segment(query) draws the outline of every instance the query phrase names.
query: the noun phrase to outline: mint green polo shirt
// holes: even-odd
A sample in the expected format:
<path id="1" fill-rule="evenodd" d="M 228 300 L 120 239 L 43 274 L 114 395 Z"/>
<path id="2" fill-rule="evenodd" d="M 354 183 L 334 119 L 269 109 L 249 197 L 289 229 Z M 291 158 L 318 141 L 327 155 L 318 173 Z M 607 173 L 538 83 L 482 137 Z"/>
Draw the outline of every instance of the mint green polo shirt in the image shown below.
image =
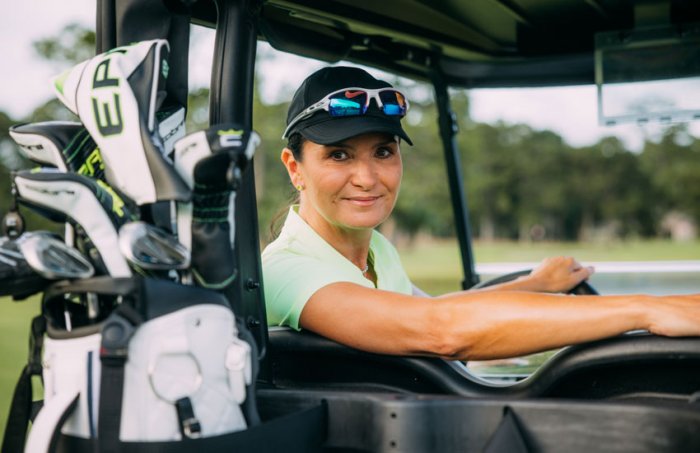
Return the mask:
<path id="1" fill-rule="evenodd" d="M 289 212 L 279 237 L 265 248 L 262 254 L 262 266 L 268 326 L 288 326 L 300 331 L 299 321 L 303 308 L 312 295 L 318 290 L 332 283 L 339 282 L 348 282 L 374 289 L 374 284 L 363 276 L 361 270 L 336 250 L 311 228 L 297 213 L 298 206 L 293 206 Z M 377 231 L 373 231 L 370 242 L 369 258 L 373 265 L 377 278 L 377 288 L 384 290 L 407 294 L 412 294 L 412 285 L 400 261 L 398 253 L 391 243 Z"/>

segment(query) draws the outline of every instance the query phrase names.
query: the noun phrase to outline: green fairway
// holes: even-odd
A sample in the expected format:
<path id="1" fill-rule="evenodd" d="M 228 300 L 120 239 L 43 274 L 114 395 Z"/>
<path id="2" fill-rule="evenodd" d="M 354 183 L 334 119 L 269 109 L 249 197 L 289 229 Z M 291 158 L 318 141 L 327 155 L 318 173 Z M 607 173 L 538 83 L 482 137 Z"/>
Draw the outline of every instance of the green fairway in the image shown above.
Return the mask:
<path id="1" fill-rule="evenodd" d="M 36 296 L 22 302 L 15 302 L 9 297 L 0 297 L 0 308 L 2 312 L 0 316 L 0 357 L 2 357 L 2 367 L 0 367 L 0 431 L 4 434 L 6 419 L 8 414 L 14 388 L 20 373 L 27 360 L 29 331 L 31 320 L 40 310 L 40 298 Z"/>

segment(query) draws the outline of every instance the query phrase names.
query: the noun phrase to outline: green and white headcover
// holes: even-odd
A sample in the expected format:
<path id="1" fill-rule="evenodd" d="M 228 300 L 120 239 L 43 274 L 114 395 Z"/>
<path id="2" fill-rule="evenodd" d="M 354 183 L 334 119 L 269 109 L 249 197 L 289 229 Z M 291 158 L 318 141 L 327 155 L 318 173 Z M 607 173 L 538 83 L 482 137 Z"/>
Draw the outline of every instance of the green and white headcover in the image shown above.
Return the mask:
<path id="1" fill-rule="evenodd" d="M 82 228 L 99 253 L 108 273 L 113 277 L 130 277 L 132 273 L 124 256 L 120 253 L 118 245 L 118 229 L 125 223 L 134 220 L 135 216 L 123 200 L 104 182 L 81 175 L 63 172 L 53 169 L 23 170 L 13 174 L 13 184 L 17 199 L 20 203 L 30 206 L 50 219 L 61 222 L 69 222 Z"/>
<path id="2" fill-rule="evenodd" d="M 168 73 L 168 41 L 158 39 L 116 48 L 77 65 L 54 79 L 54 86 L 58 97 L 66 107 L 78 116 L 100 149 L 105 163 L 105 172 L 108 182 L 140 205 L 166 200 L 188 200 L 190 191 L 167 159 L 156 115 L 165 97 L 165 83 Z M 184 111 L 180 111 L 177 116 L 183 116 Z"/>

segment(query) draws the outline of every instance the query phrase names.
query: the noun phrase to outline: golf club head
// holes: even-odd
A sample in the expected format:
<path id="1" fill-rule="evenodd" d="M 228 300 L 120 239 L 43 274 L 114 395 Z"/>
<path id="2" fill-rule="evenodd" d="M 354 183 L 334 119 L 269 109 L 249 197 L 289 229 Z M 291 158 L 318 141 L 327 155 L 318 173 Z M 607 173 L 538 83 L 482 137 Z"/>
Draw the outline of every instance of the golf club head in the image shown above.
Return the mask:
<path id="1" fill-rule="evenodd" d="M 76 250 L 66 244 L 50 232 L 31 232 L 23 235 L 17 242 L 18 248 L 31 268 L 44 278 L 52 280 L 65 279 L 81 279 L 91 277 L 94 273 L 94 269 L 91 263 Z"/>
<path id="2" fill-rule="evenodd" d="M 149 270 L 169 270 L 174 269 L 178 270 L 188 268 L 190 263 L 190 254 L 188 249 L 178 241 L 174 236 L 163 230 L 150 224 L 140 221 L 125 223 L 119 230 L 119 246 L 122 253 L 129 262 L 142 269 Z"/>
<path id="3" fill-rule="evenodd" d="M 44 290 L 51 282 L 38 274 L 31 268 L 17 246 L 17 241 L 6 237 L 0 237 L 0 297 L 5 296 L 12 296 L 14 300 L 21 300 Z"/>

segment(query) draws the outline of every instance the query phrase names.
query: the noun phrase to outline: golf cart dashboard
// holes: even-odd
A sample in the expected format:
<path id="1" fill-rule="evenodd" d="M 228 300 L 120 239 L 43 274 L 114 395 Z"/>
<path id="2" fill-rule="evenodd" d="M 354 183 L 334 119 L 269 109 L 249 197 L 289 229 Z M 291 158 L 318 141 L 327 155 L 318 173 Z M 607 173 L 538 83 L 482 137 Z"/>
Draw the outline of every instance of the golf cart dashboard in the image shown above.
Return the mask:
<path id="1" fill-rule="evenodd" d="M 481 379 L 468 371 L 463 363 L 431 358 L 388 356 L 368 353 L 344 346 L 309 332 L 272 328 L 269 332 L 269 366 L 264 380 L 276 388 L 351 388 L 362 391 L 455 395 L 466 397 L 492 397 L 525 398 L 542 397 L 593 400 L 604 399 L 620 399 L 689 400 L 694 393 L 700 390 L 700 338 L 669 338 L 643 334 L 626 335 L 563 349 L 528 378 L 510 385 L 496 384 Z"/>

